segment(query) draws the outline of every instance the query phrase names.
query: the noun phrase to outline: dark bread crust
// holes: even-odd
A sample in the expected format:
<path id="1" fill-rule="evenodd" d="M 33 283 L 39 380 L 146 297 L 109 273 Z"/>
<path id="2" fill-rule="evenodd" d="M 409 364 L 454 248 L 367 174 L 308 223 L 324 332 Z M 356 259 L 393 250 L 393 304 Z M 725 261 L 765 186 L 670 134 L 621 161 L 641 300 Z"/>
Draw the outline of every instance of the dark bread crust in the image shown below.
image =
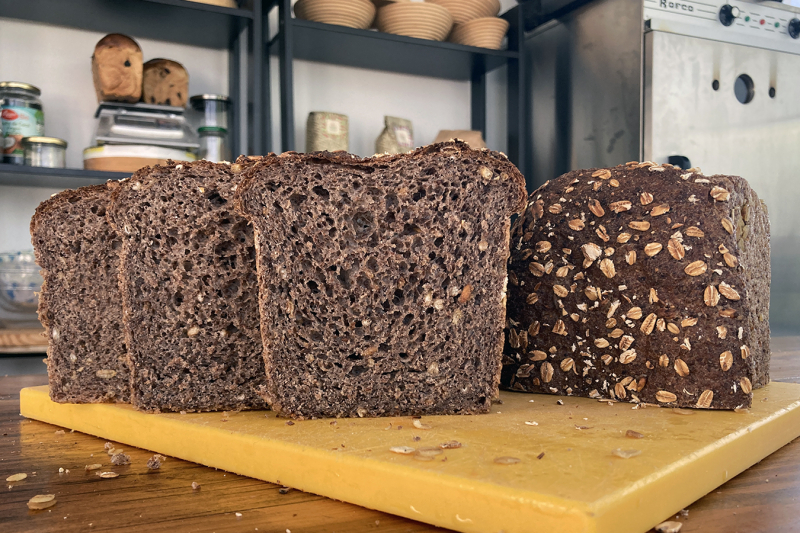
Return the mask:
<path id="1" fill-rule="evenodd" d="M 724 409 L 751 406 L 751 390 L 769 381 L 769 223 L 765 208 L 744 179 L 730 176 L 709 176 L 664 165 L 635 162 L 613 168 L 572 171 L 544 185 L 530 196 L 528 210 L 515 222 L 509 266 L 508 340 L 505 347 L 503 385 L 513 390 L 609 398 L 673 406 Z"/>
<path id="2" fill-rule="evenodd" d="M 122 241 L 120 277 L 125 329 L 132 363 L 132 404 L 143 411 L 204 411 L 267 408 L 258 391 L 265 381 L 258 320 L 253 233 L 247 222 L 233 211 L 232 200 L 240 175 L 231 168 L 240 169 L 244 166 L 199 161 L 191 163 L 181 162 L 141 169 L 115 191 L 108 216 Z"/>
<path id="3" fill-rule="evenodd" d="M 361 158 L 342 153 L 284 154 L 248 169 L 236 195 L 237 209 L 252 221 L 255 229 L 262 333 L 267 376 L 266 399 L 279 413 L 298 418 L 478 413 L 488 411 L 499 386 L 510 214 L 525 208 L 524 178 L 504 156 L 493 152 L 472 150 L 463 142 L 447 142 L 421 148 L 409 154 Z"/>
<path id="4" fill-rule="evenodd" d="M 126 346 L 122 332 L 122 313 L 117 282 L 120 241 L 106 219 L 105 214 L 115 182 L 63 191 L 39 205 L 31 221 L 30 230 L 36 256 L 44 281 L 39 298 L 39 317 L 46 330 L 49 343 L 47 359 L 51 399 L 64 403 L 127 402 L 130 394 L 129 371 Z"/>

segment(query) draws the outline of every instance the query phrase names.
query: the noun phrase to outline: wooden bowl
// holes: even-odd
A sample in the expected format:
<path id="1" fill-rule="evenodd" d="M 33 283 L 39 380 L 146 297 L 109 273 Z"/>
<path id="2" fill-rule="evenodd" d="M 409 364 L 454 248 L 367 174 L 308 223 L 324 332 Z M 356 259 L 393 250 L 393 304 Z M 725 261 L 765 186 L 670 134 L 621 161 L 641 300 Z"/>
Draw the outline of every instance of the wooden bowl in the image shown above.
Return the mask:
<path id="1" fill-rule="evenodd" d="M 375 17 L 376 9 L 374 4 L 369 0 L 299 0 L 294 7 L 295 16 L 300 19 L 361 29 L 366 29 L 370 27 Z"/>
<path id="2" fill-rule="evenodd" d="M 453 20 L 448 10 L 441 6 L 432 3 L 398 2 L 379 8 L 376 21 L 377 27 L 382 32 L 418 38 L 441 41 L 447 37 L 453 25 Z"/>
<path id="3" fill-rule="evenodd" d="M 499 0 L 425 0 L 444 7 L 451 13 L 455 24 L 458 25 L 478 18 L 495 17 L 499 14 L 501 7 Z"/>
<path id="4" fill-rule="evenodd" d="M 472 20 L 455 26 L 449 38 L 450 42 L 471 46 L 492 49 L 500 49 L 502 44 L 503 38 L 508 30 L 509 24 L 506 20 L 494 17 L 486 17 Z"/>

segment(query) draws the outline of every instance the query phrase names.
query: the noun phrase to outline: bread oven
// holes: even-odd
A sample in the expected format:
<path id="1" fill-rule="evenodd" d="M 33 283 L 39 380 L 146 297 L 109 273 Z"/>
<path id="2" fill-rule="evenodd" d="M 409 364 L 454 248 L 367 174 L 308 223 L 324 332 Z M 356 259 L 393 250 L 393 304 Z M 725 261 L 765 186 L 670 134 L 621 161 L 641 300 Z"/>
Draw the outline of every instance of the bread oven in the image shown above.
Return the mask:
<path id="1" fill-rule="evenodd" d="M 527 38 L 531 92 L 532 164 L 534 182 L 540 184 L 571 169 L 612 166 L 632 160 L 648 160 L 700 167 L 705 174 L 733 174 L 745 177 L 769 207 L 772 236 L 772 280 L 770 317 L 773 334 L 800 334 L 800 211 L 795 207 L 800 199 L 800 182 L 794 174 L 800 163 L 800 7 L 776 2 L 705 0 L 595 0 L 536 27 Z"/>

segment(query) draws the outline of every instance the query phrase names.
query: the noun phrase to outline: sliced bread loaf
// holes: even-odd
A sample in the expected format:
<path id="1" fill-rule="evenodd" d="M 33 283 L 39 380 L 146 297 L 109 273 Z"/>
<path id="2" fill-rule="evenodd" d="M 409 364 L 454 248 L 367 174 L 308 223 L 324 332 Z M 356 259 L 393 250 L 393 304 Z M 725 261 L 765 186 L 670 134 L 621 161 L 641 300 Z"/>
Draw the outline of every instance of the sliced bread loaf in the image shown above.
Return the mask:
<path id="1" fill-rule="evenodd" d="M 37 209 L 31 221 L 30 229 L 36 257 L 44 280 L 39 298 L 39 319 L 45 327 L 49 343 L 47 362 L 51 398 L 57 402 L 83 403 L 98 402 L 125 402 L 129 400 L 130 376 L 125 340 L 122 331 L 122 310 L 117 280 L 118 274 L 120 241 L 106 219 L 106 212 L 114 183 L 64 191 L 43 202 Z"/>
<path id="2" fill-rule="evenodd" d="M 463 141 L 435 144 L 404 155 L 362 159 L 342 153 L 287 154 L 251 167 L 236 195 L 237 208 L 255 225 L 261 320 L 267 375 L 266 397 L 273 409 L 294 417 L 460 414 L 487 412 L 498 391 L 505 312 L 506 262 L 509 252 L 510 215 L 525 206 L 524 179 L 514 165 L 499 153 L 471 150 Z"/>
<path id="3" fill-rule="evenodd" d="M 148 411 L 199 411 L 267 408 L 258 391 L 265 381 L 259 325 L 253 233 L 246 220 L 233 211 L 233 194 L 240 176 L 231 171 L 231 165 L 200 161 L 192 163 L 175 163 L 143 169 L 121 184 L 113 196 L 109 217 L 122 241 L 120 275 L 125 331 L 132 363 L 132 403 L 138 409 Z"/>
<path id="4" fill-rule="evenodd" d="M 751 406 L 752 390 L 769 382 L 769 301 L 770 267 L 769 222 L 765 206 L 743 178 L 728 176 L 708 176 L 666 165 L 635 162 L 613 168 L 573 171 L 545 184 L 530 196 L 527 212 L 515 222 L 509 270 L 508 333 L 502 383 L 513 390 L 586 396 L 673 406 L 724 409 Z"/>

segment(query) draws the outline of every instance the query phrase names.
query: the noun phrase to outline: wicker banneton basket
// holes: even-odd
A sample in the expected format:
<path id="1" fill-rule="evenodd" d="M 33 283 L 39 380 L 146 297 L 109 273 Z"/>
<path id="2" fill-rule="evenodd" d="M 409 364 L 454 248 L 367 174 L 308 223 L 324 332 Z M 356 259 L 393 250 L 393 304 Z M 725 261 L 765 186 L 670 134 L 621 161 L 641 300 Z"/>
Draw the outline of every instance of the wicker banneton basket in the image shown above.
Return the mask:
<path id="1" fill-rule="evenodd" d="M 399 2 L 409 2 L 412 0 L 372 0 L 373 4 L 379 9 L 384 6 Z"/>
<path id="2" fill-rule="evenodd" d="M 294 7 L 295 15 L 301 19 L 330 24 L 345 26 L 360 29 L 366 29 L 370 27 L 375 17 L 376 7 L 370 0 L 299 0 Z"/>
<path id="3" fill-rule="evenodd" d="M 441 6 L 431 3 L 405 2 L 398 2 L 379 8 L 376 21 L 378 29 L 383 32 L 411 37 L 440 41 L 446 39 L 453 25 L 453 20 L 448 10 Z"/>
<path id="4" fill-rule="evenodd" d="M 502 44 L 503 38 L 508 30 L 509 24 L 506 20 L 495 17 L 487 17 L 472 20 L 455 26 L 449 38 L 450 42 L 471 46 L 492 49 L 500 49 Z"/>
<path id="5" fill-rule="evenodd" d="M 443 6 L 450 12 L 456 25 L 464 23 L 477 18 L 496 17 L 501 9 L 501 5 L 499 0 L 426 0 L 426 1 Z"/>

